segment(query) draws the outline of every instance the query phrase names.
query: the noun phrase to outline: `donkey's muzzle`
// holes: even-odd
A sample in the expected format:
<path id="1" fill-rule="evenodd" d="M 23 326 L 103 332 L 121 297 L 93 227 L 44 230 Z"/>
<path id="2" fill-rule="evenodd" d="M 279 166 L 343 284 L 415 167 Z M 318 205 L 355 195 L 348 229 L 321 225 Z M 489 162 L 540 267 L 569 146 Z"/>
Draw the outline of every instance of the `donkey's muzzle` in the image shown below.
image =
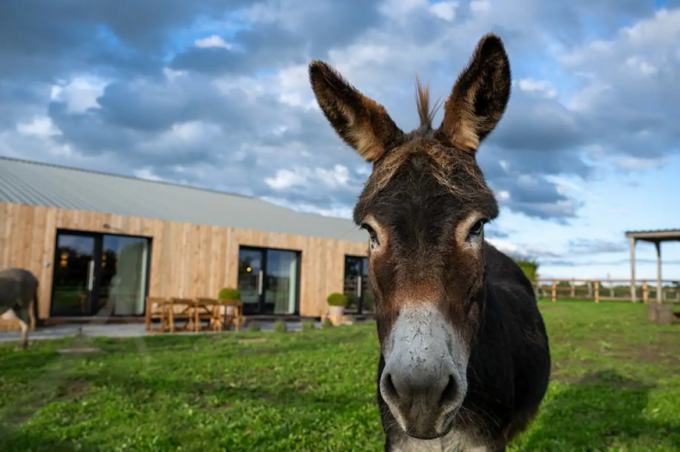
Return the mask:
<path id="1" fill-rule="evenodd" d="M 394 413 L 399 419 L 406 433 L 411 436 L 424 439 L 437 437 L 444 433 L 445 421 L 444 417 L 451 412 L 451 408 L 457 401 L 459 394 L 459 389 L 453 365 L 449 365 L 444 361 L 441 366 L 423 366 L 419 368 L 415 367 L 390 366 L 386 367 L 381 378 L 380 387 L 382 398 L 398 413 Z"/>
<path id="2" fill-rule="evenodd" d="M 395 419 L 407 435 L 422 439 L 439 437 L 446 433 L 450 426 L 451 417 L 460 406 L 467 390 L 465 375 L 467 360 L 466 349 L 451 326 L 434 306 L 422 305 L 402 310 L 393 327 L 385 351 L 385 365 L 380 380 L 380 393 Z"/>

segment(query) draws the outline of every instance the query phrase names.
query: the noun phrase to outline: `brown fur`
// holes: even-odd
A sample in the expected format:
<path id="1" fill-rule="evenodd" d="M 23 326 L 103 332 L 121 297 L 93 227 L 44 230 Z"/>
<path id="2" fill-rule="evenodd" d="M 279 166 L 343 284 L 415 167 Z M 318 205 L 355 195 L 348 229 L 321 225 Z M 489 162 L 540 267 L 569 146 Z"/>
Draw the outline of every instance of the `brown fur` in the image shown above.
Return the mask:
<path id="1" fill-rule="evenodd" d="M 430 94 L 429 85 L 423 86 L 420 82 L 419 78 L 416 73 L 416 102 L 418 114 L 420 121 L 420 130 L 427 131 L 432 129 L 432 122 L 436 113 L 442 104 L 438 100 L 431 109 L 430 107 Z"/>
<path id="2" fill-rule="evenodd" d="M 320 107 L 338 135 L 367 161 L 373 162 L 373 170 L 354 209 L 354 221 L 368 230 L 371 237 L 369 252 L 369 275 L 375 295 L 378 334 L 381 344 L 385 343 L 401 310 L 408 306 L 435 305 L 462 338 L 470 354 L 469 390 L 455 421 L 456 428 L 494 449 L 503 450 L 505 443 L 525 427 L 536 411 L 545 391 L 549 369 L 547 339 L 535 301 L 532 287 L 516 264 L 483 241 L 483 235 L 471 233 L 475 226 L 498 217 L 498 204 L 475 158 L 476 150 L 502 117 L 510 95 L 511 76 L 509 62 L 501 40 L 490 33 L 480 40 L 468 65 L 459 76 L 445 105 L 443 122 L 434 130 L 431 123 L 439 105 L 431 106 L 429 89 L 416 77 L 416 103 L 420 126 L 407 135 L 398 128 L 381 105 L 365 97 L 325 63 L 317 61 L 310 63 L 310 80 Z M 379 393 L 384 428 L 388 438 L 386 450 L 403 434 Z M 422 430 L 418 437 L 432 437 L 433 431 Z M 521 372 L 519 364 L 532 371 L 527 376 Z M 379 379 L 386 364 L 381 356 Z M 539 336 L 546 339 L 539 341 L 522 339 Z"/>
<path id="3" fill-rule="evenodd" d="M 380 158 L 388 148 L 392 147 L 398 143 L 403 134 L 390 117 L 383 106 L 371 99 L 365 96 L 353 87 L 336 71 L 325 63 L 320 61 L 313 61 L 310 65 L 310 81 L 320 107 L 326 117 L 333 126 L 336 132 L 348 145 L 352 147 L 367 161 L 374 161 Z"/>
<path id="4" fill-rule="evenodd" d="M 495 127 L 503 115 L 510 94 L 511 80 L 510 64 L 503 47 L 493 35 L 487 35 L 479 43 L 467 67 L 462 71 L 455 84 L 452 92 L 445 105 L 445 117 L 441 127 L 441 133 L 455 147 L 472 152 L 476 151 L 479 145 Z"/>

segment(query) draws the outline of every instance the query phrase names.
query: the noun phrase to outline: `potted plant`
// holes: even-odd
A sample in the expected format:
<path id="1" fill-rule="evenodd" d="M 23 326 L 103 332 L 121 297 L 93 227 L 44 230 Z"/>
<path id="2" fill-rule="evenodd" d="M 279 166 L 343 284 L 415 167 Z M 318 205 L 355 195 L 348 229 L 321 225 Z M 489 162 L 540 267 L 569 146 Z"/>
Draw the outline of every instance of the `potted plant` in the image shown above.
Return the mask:
<path id="1" fill-rule="evenodd" d="M 220 290 L 218 298 L 223 301 L 240 301 L 241 297 L 240 295 L 240 291 L 233 288 L 227 287 Z M 235 306 L 226 306 L 226 315 L 234 315 Z"/>
<path id="2" fill-rule="evenodd" d="M 657 312 L 655 320 L 658 325 L 671 325 L 674 320 L 674 310 L 672 306 L 668 304 L 661 304 L 657 303 Z"/>
<path id="3" fill-rule="evenodd" d="M 329 312 L 330 316 L 337 317 L 342 317 L 344 314 L 344 309 L 346 306 L 348 301 L 346 295 L 341 293 L 333 293 L 328 296 L 327 301 L 329 308 Z"/>

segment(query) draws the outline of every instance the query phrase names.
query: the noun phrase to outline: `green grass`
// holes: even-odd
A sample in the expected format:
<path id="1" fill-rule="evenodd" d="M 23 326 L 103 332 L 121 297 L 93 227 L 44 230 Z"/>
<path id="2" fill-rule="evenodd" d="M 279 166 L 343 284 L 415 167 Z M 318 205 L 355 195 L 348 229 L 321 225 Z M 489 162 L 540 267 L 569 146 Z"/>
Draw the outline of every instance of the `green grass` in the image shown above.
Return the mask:
<path id="1" fill-rule="evenodd" d="M 121 339 L 67 339 L 33 342 L 28 353 L 14 352 L 12 343 L 0 346 L 0 451 L 62 451 L 381 451 L 382 437 L 375 400 L 377 345 L 374 325 L 357 325 L 298 333 L 249 333 Z M 541 413 L 529 430 L 512 446 L 511 451 L 680 451 L 680 326 L 660 327 L 646 321 L 646 306 L 624 303 L 544 302 L 544 315 L 549 331 L 554 364 L 553 379 Z M 75 345 L 96 345 L 105 351 L 99 355 L 60 355 L 56 349 Z M 264 342 L 238 343 L 242 338 L 266 338 Z"/>

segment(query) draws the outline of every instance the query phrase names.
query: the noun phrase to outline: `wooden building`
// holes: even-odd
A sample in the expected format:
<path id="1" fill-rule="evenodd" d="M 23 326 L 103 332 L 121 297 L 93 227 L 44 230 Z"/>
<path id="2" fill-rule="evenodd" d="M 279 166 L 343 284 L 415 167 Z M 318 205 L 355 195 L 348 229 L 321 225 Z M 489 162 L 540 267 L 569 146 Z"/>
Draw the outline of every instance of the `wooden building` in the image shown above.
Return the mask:
<path id="1" fill-rule="evenodd" d="M 372 309 L 372 296 L 366 274 L 367 235 L 349 220 L 298 212 L 255 198 L 173 184 L 0 157 L 0 269 L 22 267 L 32 271 L 40 279 L 39 320 L 61 321 L 88 320 L 104 315 L 129 320 L 144 320 L 146 297 L 216 297 L 222 287 L 237 287 L 241 292 L 245 315 L 249 316 L 318 317 L 327 311 L 326 297 L 333 292 L 346 292 L 351 300 L 347 312 L 366 313 Z"/>

